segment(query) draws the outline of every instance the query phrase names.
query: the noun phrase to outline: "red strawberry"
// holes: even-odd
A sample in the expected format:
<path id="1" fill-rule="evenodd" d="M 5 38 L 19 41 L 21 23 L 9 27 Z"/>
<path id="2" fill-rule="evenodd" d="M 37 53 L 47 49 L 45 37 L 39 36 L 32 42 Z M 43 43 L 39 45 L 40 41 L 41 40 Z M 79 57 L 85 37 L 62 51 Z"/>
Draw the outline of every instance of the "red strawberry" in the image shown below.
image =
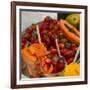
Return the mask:
<path id="1" fill-rule="evenodd" d="M 28 43 L 27 42 L 27 41 L 24 37 L 22 40 L 23 45 L 24 44 Z"/>
<path id="2" fill-rule="evenodd" d="M 47 22 L 43 22 L 40 26 L 40 31 L 44 30 L 48 30 L 49 28 L 49 24 Z"/>
<path id="3" fill-rule="evenodd" d="M 21 44 L 22 49 L 26 46 L 23 44 Z"/>
<path id="4" fill-rule="evenodd" d="M 54 65 L 54 68 L 52 73 L 58 73 L 58 69 L 57 71 L 56 65 Z"/>
<path id="5" fill-rule="evenodd" d="M 53 33 L 50 37 L 51 40 L 54 40 L 54 36 Z"/>
<path id="6" fill-rule="evenodd" d="M 69 50 L 65 52 L 64 55 L 65 56 L 69 56 L 67 57 L 72 56 L 74 55 L 74 54 L 72 50 Z"/>
<path id="7" fill-rule="evenodd" d="M 78 47 L 73 47 L 72 50 L 76 52 L 78 49 Z"/>
<path id="8" fill-rule="evenodd" d="M 52 44 L 50 42 L 50 39 L 46 39 L 46 44 L 48 45 Z"/>
<path id="9" fill-rule="evenodd" d="M 73 62 L 74 58 L 75 57 L 72 57 L 67 60 L 67 64 L 69 64 Z"/>
<path id="10" fill-rule="evenodd" d="M 65 66 L 64 63 L 57 63 L 57 65 L 56 66 L 58 71 L 62 71 L 63 70 Z"/>
<path id="11" fill-rule="evenodd" d="M 65 49 L 61 49 L 61 54 L 63 54 L 69 50 L 67 49 L 63 48 Z"/>
<path id="12" fill-rule="evenodd" d="M 44 22 L 52 23 L 53 21 L 51 17 L 49 16 L 47 16 L 44 20 Z"/>
<path id="13" fill-rule="evenodd" d="M 40 34 L 41 34 L 42 37 L 44 35 L 48 32 L 46 30 L 42 30 Z"/>
<path id="14" fill-rule="evenodd" d="M 50 23 L 49 27 L 49 31 L 50 30 L 54 29 L 54 27 L 53 23 Z"/>
<path id="15" fill-rule="evenodd" d="M 55 19 L 53 19 L 53 24 L 57 24 L 57 20 Z"/>
<path id="16" fill-rule="evenodd" d="M 56 54 L 57 52 L 57 50 L 53 48 L 49 51 L 53 54 Z"/>
<path id="17" fill-rule="evenodd" d="M 44 61 L 48 64 L 51 64 L 52 63 L 51 59 L 48 58 Z"/>

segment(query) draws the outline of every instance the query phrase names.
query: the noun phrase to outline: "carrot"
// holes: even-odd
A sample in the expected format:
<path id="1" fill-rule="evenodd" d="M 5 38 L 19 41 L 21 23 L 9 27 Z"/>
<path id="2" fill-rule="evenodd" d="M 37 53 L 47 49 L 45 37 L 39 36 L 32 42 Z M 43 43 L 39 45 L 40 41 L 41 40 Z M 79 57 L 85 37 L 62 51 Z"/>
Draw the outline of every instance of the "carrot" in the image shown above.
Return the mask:
<path id="1" fill-rule="evenodd" d="M 58 23 L 58 25 L 60 29 L 65 35 L 67 38 L 73 42 L 74 42 L 79 45 L 80 43 L 80 32 L 73 26 L 66 21 L 64 20 L 60 20 Z"/>
<path id="2" fill-rule="evenodd" d="M 72 29 L 74 29 L 72 30 L 76 32 L 79 37 L 80 35 L 79 29 L 78 31 L 76 28 L 66 21 L 65 22 L 68 26 L 69 27 Z"/>

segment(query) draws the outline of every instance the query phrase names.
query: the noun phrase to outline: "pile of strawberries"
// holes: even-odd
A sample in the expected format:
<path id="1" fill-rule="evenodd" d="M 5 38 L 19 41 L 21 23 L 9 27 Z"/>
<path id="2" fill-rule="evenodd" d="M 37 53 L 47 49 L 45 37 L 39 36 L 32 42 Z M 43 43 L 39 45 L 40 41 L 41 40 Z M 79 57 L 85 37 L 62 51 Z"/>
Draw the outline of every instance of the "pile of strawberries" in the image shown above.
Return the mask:
<path id="1" fill-rule="evenodd" d="M 47 16 L 42 22 L 38 23 L 40 32 L 41 40 L 44 44 L 48 51 L 53 52 L 51 53 L 57 54 L 55 39 L 56 38 L 58 38 L 58 41 L 61 54 L 62 55 L 65 57 L 67 64 L 71 64 L 69 63 L 73 62 L 73 60 L 75 56 L 75 54 L 77 50 L 78 46 L 74 43 L 70 42 L 61 31 L 58 27 L 58 23 L 57 25 L 58 21 L 55 19 L 50 18 L 52 17 Z M 22 45 L 22 49 L 25 47 L 34 43 L 38 43 L 38 39 L 36 27 L 36 24 L 32 24 L 31 27 L 29 27 L 27 28 L 22 36 L 21 45 Z"/>
<path id="2" fill-rule="evenodd" d="M 61 60 L 57 54 L 56 53 L 53 57 L 53 53 L 51 57 L 51 54 L 49 57 L 51 58 L 46 58 L 44 61 L 43 59 L 41 64 L 42 66 L 41 67 L 43 72 L 47 74 L 53 74 L 58 73 L 63 71 L 65 67 L 65 63 L 62 59 Z"/>

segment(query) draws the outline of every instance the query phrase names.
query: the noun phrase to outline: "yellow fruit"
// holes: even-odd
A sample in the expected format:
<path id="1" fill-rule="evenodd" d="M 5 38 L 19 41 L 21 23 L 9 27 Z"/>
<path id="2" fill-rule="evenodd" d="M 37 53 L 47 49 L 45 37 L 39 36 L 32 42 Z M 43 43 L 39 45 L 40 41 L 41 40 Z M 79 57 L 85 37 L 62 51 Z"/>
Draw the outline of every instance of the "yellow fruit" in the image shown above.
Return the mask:
<path id="1" fill-rule="evenodd" d="M 71 14 L 67 16 L 66 19 L 69 23 L 76 27 L 78 27 L 78 26 L 80 22 L 80 14 Z"/>
<path id="2" fill-rule="evenodd" d="M 67 65 L 64 71 L 64 76 L 79 76 L 80 74 L 80 64 L 72 64 L 74 63 Z"/>

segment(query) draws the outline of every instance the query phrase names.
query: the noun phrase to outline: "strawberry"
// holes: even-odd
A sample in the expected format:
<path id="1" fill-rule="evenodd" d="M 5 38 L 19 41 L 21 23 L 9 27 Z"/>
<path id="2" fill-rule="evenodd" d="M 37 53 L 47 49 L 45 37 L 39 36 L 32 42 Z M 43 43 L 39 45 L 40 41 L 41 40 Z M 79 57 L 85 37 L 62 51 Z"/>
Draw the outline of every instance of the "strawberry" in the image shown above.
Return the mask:
<path id="1" fill-rule="evenodd" d="M 61 49 L 61 54 L 63 54 L 69 50 L 67 49 L 63 48 L 65 49 Z"/>
<path id="2" fill-rule="evenodd" d="M 57 20 L 55 19 L 53 19 L 53 24 L 57 24 Z"/>
<path id="3" fill-rule="evenodd" d="M 48 58 L 44 61 L 48 64 L 51 64 L 52 63 L 51 59 Z"/>
<path id="4" fill-rule="evenodd" d="M 51 17 L 49 16 L 47 16 L 44 20 L 44 22 L 52 23 L 53 21 Z"/>
<path id="5" fill-rule="evenodd" d="M 58 72 L 63 70 L 65 66 L 64 63 L 57 63 L 56 68 L 57 66 L 57 70 Z"/>
<path id="6" fill-rule="evenodd" d="M 54 36 L 53 33 L 50 37 L 51 40 L 54 40 Z"/>
<path id="7" fill-rule="evenodd" d="M 67 60 L 67 64 L 69 64 L 73 62 L 74 58 L 75 57 L 72 57 Z"/>
<path id="8" fill-rule="evenodd" d="M 49 30 L 53 29 L 54 27 L 53 23 L 50 23 L 49 28 Z"/>
<path id="9" fill-rule="evenodd" d="M 58 51 L 54 48 L 53 48 L 49 51 L 53 54 L 56 54 L 57 52 Z"/>
<path id="10" fill-rule="evenodd" d="M 54 68 L 52 73 L 58 73 L 58 69 L 57 71 L 56 65 L 54 65 Z"/>
<path id="11" fill-rule="evenodd" d="M 49 24 L 46 22 L 42 22 L 44 23 L 41 23 L 40 27 L 40 31 L 44 30 L 48 30 L 49 28 Z"/>
<path id="12" fill-rule="evenodd" d="M 45 34 L 42 38 L 42 40 L 47 44 L 45 45 L 50 46 L 51 43 L 49 38 L 48 35 L 49 34 Z"/>
<path id="13" fill-rule="evenodd" d="M 73 51 L 71 50 L 69 50 L 65 52 L 64 55 L 64 56 L 68 56 L 69 57 L 74 55 Z"/>
<path id="14" fill-rule="evenodd" d="M 23 38 L 22 41 L 23 44 L 26 44 L 27 42 L 25 38 Z"/>
<path id="15" fill-rule="evenodd" d="M 78 49 L 78 47 L 73 47 L 72 49 L 75 53 Z"/>
<path id="16" fill-rule="evenodd" d="M 41 36 L 44 36 L 47 32 L 47 30 L 43 30 L 40 32 Z"/>
<path id="17" fill-rule="evenodd" d="M 21 45 L 22 49 L 26 46 L 22 43 Z"/>

